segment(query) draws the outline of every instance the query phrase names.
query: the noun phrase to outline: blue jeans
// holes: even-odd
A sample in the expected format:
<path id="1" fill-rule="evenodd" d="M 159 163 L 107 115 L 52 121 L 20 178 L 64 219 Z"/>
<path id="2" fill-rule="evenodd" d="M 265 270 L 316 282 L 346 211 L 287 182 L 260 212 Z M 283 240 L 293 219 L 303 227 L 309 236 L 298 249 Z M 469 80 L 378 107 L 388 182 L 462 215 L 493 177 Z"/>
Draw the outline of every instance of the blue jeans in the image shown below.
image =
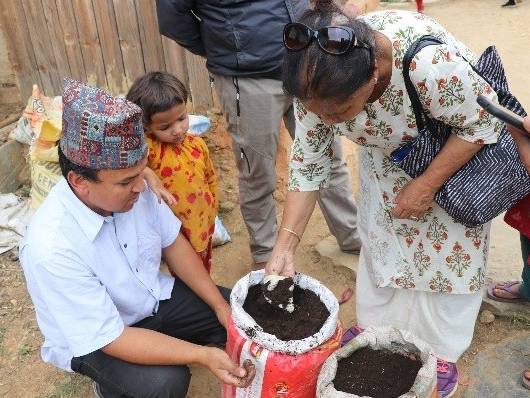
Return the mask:
<path id="1" fill-rule="evenodd" d="M 184 398 L 187 392 L 191 376 L 189 369 L 186 365 L 164 366 L 141 365 L 126 362 L 106 354 L 101 349 L 80 357 L 74 357 L 71 362 L 72 370 L 89 377 L 98 383 L 105 398 Z M 211 344 L 223 346 L 226 342 L 226 330 L 219 322 L 214 312 L 188 287 L 180 280 L 176 278 L 170 299 L 161 301 L 157 314 L 144 319 L 133 326 L 157 331 L 190 342 L 203 345 Z M 227 288 L 218 287 L 223 295 L 228 302 L 230 293 Z"/>

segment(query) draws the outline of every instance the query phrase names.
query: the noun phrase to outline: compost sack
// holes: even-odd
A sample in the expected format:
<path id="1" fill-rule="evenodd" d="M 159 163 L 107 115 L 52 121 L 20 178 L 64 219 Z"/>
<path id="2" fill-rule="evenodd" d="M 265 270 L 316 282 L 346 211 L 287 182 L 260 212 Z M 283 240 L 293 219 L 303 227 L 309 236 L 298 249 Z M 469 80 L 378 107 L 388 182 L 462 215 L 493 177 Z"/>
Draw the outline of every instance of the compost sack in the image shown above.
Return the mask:
<path id="1" fill-rule="evenodd" d="M 243 307 L 249 287 L 261 283 L 265 271 L 256 271 L 247 275 L 237 282 L 232 291 L 231 296 L 232 317 L 229 321 L 227 330 L 228 338 L 226 349 L 228 354 L 237 363 L 241 364 L 249 358 L 256 367 L 256 375 L 251 385 L 246 388 L 239 388 L 223 385 L 223 398 L 314 398 L 317 380 L 321 365 L 340 345 L 342 330 L 338 321 L 339 304 L 333 293 L 318 281 L 303 274 L 297 274 L 294 278 L 295 284 L 304 289 L 310 290 L 317 294 L 329 311 L 330 315 L 318 332 L 304 339 L 283 341 L 266 332 L 244 311 Z"/>
<path id="2" fill-rule="evenodd" d="M 376 328 L 369 328 L 331 355 L 322 366 L 318 380 L 316 398 L 363 398 L 356 395 L 335 390 L 333 382 L 337 371 L 338 361 L 343 358 L 347 358 L 354 352 L 364 347 L 369 347 L 375 350 L 382 349 L 406 355 L 411 354 L 420 359 L 423 364 L 418 373 L 411 389 L 408 393 L 400 396 L 400 398 L 427 398 L 436 397 L 437 374 L 436 369 L 436 357 L 429 345 L 418 338 L 410 332 L 391 327 L 380 327 Z"/>

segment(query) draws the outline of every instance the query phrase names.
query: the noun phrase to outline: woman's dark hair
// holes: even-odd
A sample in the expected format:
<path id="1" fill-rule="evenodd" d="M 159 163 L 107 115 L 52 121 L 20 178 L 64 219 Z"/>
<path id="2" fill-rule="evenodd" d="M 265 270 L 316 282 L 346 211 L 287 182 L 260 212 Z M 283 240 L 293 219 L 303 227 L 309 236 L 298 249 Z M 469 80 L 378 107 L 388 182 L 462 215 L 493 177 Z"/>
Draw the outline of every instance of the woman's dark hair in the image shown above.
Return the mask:
<path id="1" fill-rule="evenodd" d="M 70 185 L 67 178 L 68 173 L 71 171 L 83 177 L 87 180 L 94 182 L 100 182 L 98 175 L 98 170 L 91 169 L 86 167 L 80 166 L 70 161 L 64 154 L 59 145 L 58 147 L 59 163 L 62 174 Z"/>
<path id="2" fill-rule="evenodd" d="M 314 98 L 325 99 L 333 98 L 343 100 L 348 98 L 372 77 L 374 66 L 376 49 L 374 31 L 365 23 L 357 19 L 348 18 L 331 0 L 315 0 L 313 9 L 307 10 L 298 22 L 302 23 L 315 30 L 329 26 L 347 26 L 351 28 L 359 41 L 370 46 L 370 49 L 351 47 L 347 53 L 340 55 L 333 55 L 322 51 L 314 39 L 307 48 L 300 51 L 286 51 L 283 67 L 283 87 L 285 92 L 302 100 Z"/>
<path id="3" fill-rule="evenodd" d="M 140 107 L 143 112 L 144 123 L 150 123 L 153 115 L 157 113 L 166 111 L 176 105 L 186 103 L 188 98 L 188 93 L 186 88 L 182 82 L 174 76 L 165 72 L 150 72 L 135 80 L 128 93 L 126 98 Z"/>

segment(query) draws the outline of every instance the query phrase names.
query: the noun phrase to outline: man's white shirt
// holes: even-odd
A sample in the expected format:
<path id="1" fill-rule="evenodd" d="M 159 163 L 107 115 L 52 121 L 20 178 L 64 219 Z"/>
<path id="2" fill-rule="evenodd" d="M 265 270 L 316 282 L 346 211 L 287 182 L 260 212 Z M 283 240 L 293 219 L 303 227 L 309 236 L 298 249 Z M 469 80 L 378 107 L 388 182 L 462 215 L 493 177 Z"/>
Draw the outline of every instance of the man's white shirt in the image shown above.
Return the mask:
<path id="1" fill-rule="evenodd" d="M 160 272 L 161 250 L 172 244 L 178 236 L 181 224 L 165 203 L 159 203 L 155 195 L 146 187 L 131 210 L 127 212 L 104 217 L 91 210 L 77 198 L 63 177 L 57 184 L 33 217 L 20 247 L 20 258 L 26 279 L 28 290 L 35 306 L 37 321 L 45 339 L 41 352 L 43 360 L 68 371 L 72 357 L 81 356 L 100 349 L 119 337 L 125 326 L 133 324 L 157 312 L 159 301 L 170 298 L 175 279 Z"/>

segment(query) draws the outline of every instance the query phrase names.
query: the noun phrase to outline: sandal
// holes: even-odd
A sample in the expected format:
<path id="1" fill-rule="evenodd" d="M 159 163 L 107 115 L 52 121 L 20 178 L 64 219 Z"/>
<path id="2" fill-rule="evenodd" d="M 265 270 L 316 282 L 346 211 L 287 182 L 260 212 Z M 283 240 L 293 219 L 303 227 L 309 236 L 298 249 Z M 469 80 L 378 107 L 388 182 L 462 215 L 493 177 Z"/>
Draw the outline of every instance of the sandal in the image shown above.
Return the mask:
<path id="1" fill-rule="evenodd" d="M 528 372 L 530 373 L 530 368 L 529 368 L 524 371 L 523 370 L 522 377 L 522 386 L 530 390 L 530 380 L 526 375 L 527 371 Z"/>
<path id="2" fill-rule="evenodd" d="M 487 291 L 487 295 L 490 299 L 501 302 L 524 302 L 528 301 L 528 300 L 520 296 L 521 295 L 512 288 L 516 285 L 521 284 L 521 281 L 510 281 L 506 282 L 495 282 L 489 285 Z M 508 298 L 498 296 L 494 294 L 494 289 L 499 289 L 504 291 L 514 297 Z"/>
<path id="3" fill-rule="evenodd" d="M 347 330 L 343 334 L 341 342 L 341 346 L 343 346 L 356 337 L 365 330 L 364 329 L 364 328 L 356 324 L 355 325 L 351 327 Z"/>
<path id="4" fill-rule="evenodd" d="M 352 298 L 353 294 L 353 290 L 352 288 L 348 288 L 343 291 L 343 292 L 340 299 L 338 301 L 339 305 L 341 305 L 347 302 Z"/>

